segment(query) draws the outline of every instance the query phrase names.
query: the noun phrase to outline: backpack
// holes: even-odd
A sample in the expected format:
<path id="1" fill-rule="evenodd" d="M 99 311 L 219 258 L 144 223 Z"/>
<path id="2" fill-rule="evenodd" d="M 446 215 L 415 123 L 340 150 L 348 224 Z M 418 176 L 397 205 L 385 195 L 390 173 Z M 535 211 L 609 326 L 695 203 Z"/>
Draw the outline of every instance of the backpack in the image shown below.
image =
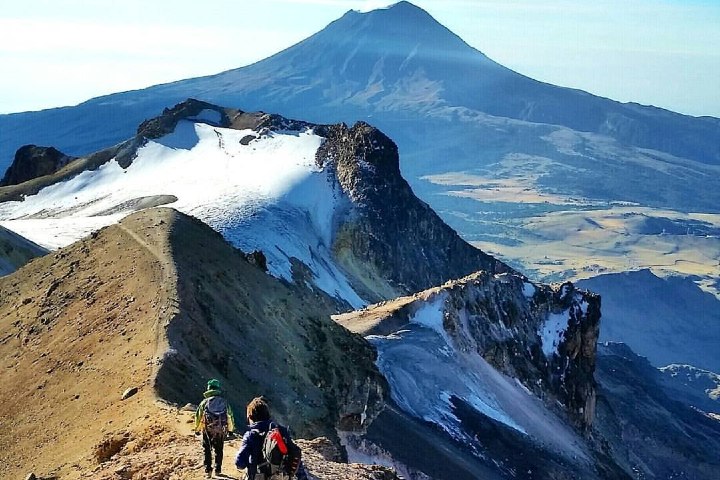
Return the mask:
<path id="1" fill-rule="evenodd" d="M 224 437 L 227 432 L 228 426 L 227 403 L 223 397 L 219 396 L 215 396 L 208 398 L 208 399 L 204 407 L 204 431 L 212 438 Z"/>
<path id="2" fill-rule="evenodd" d="M 271 423 L 268 431 L 264 436 L 262 447 L 261 463 L 258 464 L 258 472 L 264 474 L 266 478 L 293 478 L 299 467 L 301 458 L 301 450 L 292 440 L 287 429 L 284 427 Z"/>

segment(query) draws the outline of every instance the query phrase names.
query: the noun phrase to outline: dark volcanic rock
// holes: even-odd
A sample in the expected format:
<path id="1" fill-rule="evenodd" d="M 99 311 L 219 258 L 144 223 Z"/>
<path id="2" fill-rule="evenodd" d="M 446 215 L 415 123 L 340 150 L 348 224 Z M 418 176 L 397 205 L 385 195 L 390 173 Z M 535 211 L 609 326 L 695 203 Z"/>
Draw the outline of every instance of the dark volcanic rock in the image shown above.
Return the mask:
<path id="1" fill-rule="evenodd" d="M 363 335 L 375 335 L 372 340 L 379 352 L 380 368 L 390 379 L 392 397 L 405 412 L 420 419 L 417 424 L 395 418 L 390 426 L 390 409 L 382 413 L 355 448 L 366 454 L 379 447 L 406 465 L 412 465 L 434 478 L 473 479 L 477 478 L 592 479 L 608 478 L 619 479 L 631 478 L 610 456 L 587 446 L 568 454 L 567 446 L 587 443 L 595 416 L 596 384 L 593 375 L 600 318 L 600 297 L 591 293 L 578 290 L 570 283 L 559 285 L 532 285 L 520 275 L 478 273 L 408 297 L 374 305 L 363 310 L 334 317 L 339 323 Z M 501 400 L 503 387 L 481 374 L 485 362 L 511 379 L 515 379 L 527 390 L 518 396 Z M 557 423 L 527 424 L 513 408 L 528 412 L 543 405 L 556 414 Z M 402 442 L 420 428 L 427 437 L 431 430 L 451 433 L 439 448 L 431 442 L 406 444 Z M 478 405 L 489 405 L 496 400 L 508 417 L 517 420 L 521 428 L 514 428 Z M 438 395 L 447 396 L 452 416 L 444 416 L 444 403 L 432 404 Z M 439 461 L 456 446 L 463 452 Z M 475 392 L 482 392 L 494 401 L 478 400 Z M 520 404 L 527 394 L 532 394 L 534 403 Z M 479 363 L 472 359 L 478 356 L 486 361 Z M 439 331 L 444 340 L 434 341 Z"/>
<path id="2" fill-rule="evenodd" d="M 148 139 L 156 139 L 173 132 L 179 121 L 184 120 L 195 120 L 215 124 L 220 127 L 232 128 L 240 130 L 245 129 L 261 130 L 265 129 L 272 130 L 298 130 L 315 126 L 303 121 L 288 119 L 276 114 L 270 114 L 263 112 L 245 112 L 237 109 L 227 108 L 190 98 L 177 104 L 171 108 L 165 108 L 161 115 L 144 121 L 140 124 L 135 135 Z M 219 113 L 219 122 L 212 122 L 207 119 L 197 117 L 204 111 L 213 111 Z M 243 138 L 247 145 L 255 136 L 248 136 Z"/>
<path id="3" fill-rule="evenodd" d="M 245 255 L 249 263 L 257 267 L 264 272 L 267 272 L 267 261 L 266 257 L 263 252 L 259 250 L 255 250 Z"/>
<path id="4" fill-rule="evenodd" d="M 137 135 L 150 139 L 155 139 L 173 132 L 177 124 L 180 120 L 194 117 L 200 114 L 204 110 L 210 110 L 218 112 L 220 116 L 219 126 L 229 126 L 229 120 L 223 108 L 208 103 L 193 99 L 189 99 L 178 104 L 171 108 L 165 108 L 162 114 L 156 117 L 146 120 L 140 124 L 137 131 Z"/>
<path id="5" fill-rule="evenodd" d="M 52 147 L 44 147 L 33 145 L 26 145 L 17 150 L 13 162 L 6 172 L 3 178 L 0 182 L 0 186 L 16 185 L 35 178 L 55 173 L 74 159 L 74 157 L 69 156 Z"/>
<path id="6" fill-rule="evenodd" d="M 455 349 L 464 352 L 475 352 L 500 371 L 519 380 L 538 397 L 546 399 L 551 406 L 558 400 L 575 426 L 587 431 L 593 423 L 596 398 L 594 373 L 596 349 L 600 320 L 600 297 L 592 293 L 575 289 L 571 283 L 556 286 L 540 285 L 531 286 L 522 276 L 515 274 L 492 275 L 483 271 L 412 296 L 372 306 L 360 311 L 336 316 L 335 320 L 350 329 L 364 335 L 386 335 L 405 328 L 418 312 L 433 304 L 443 312 L 442 328 L 452 340 Z M 553 334 L 545 334 L 544 330 L 550 330 Z"/>
<path id="7" fill-rule="evenodd" d="M 576 425 L 587 431 L 594 421 L 596 396 L 594 375 L 596 348 L 600 322 L 600 297 L 589 292 L 576 290 L 570 282 L 557 287 L 536 284 L 534 294 L 529 298 L 525 295 L 523 278 L 516 275 L 493 276 L 483 272 L 443 288 L 449 297 L 445 300 L 446 317 L 444 327 L 463 348 L 476 351 L 499 370 L 519 379 L 539 396 L 558 399 Z M 558 338 L 556 349 L 547 349 L 539 334 L 550 321 L 550 315 L 567 315 L 566 323 L 560 326 L 564 331 Z M 463 323 L 469 327 L 469 332 L 464 328 Z"/>
<path id="8" fill-rule="evenodd" d="M 418 199 L 400 173 L 398 150 L 394 142 L 377 129 L 362 121 L 349 128 L 343 124 L 324 127 L 318 132 L 327 138 L 317 153 L 317 164 L 335 169 L 339 183 L 354 205 L 341 225 L 333 246 L 337 258 L 343 266 L 363 283 L 358 288 L 370 299 L 390 298 L 426 289 L 480 270 L 496 273 L 513 271 L 508 266 L 468 244 L 453 230 L 426 204 Z M 384 286 L 375 282 L 376 278 L 389 279 Z"/>

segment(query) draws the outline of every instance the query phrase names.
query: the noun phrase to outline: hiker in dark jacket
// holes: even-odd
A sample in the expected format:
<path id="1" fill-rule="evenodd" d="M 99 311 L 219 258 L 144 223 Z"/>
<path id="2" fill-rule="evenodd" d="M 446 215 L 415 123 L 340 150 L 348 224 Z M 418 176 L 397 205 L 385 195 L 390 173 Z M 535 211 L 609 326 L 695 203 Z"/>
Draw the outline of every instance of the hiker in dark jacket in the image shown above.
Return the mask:
<path id="1" fill-rule="evenodd" d="M 269 480 L 276 477 L 268 477 L 258 471 L 258 465 L 264 461 L 262 451 L 263 447 L 264 437 L 271 428 L 278 425 L 271 421 L 269 409 L 268 405 L 263 397 L 256 397 L 248 404 L 247 409 L 248 431 L 244 434 L 240 448 L 235 459 L 235 464 L 238 469 L 247 469 L 246 476 L 246 480 Z M 294 477 L 299 480 L 307 480 L 308 477 L 301 461 Z"/>
<path id="2" fill-rule="evenodd" d="M 204 464 L 206 477 L 210 479 L 212 470 L 212 456 L 213 450 L 215 455 L 215 476 L 220 475 L 222 470 L 224 437 L 235 430 L 233 413 L 231 408 L 222 394 L 220 382 L 216 379 L 211 379 L 207 385 L 207 391 L 203 394 L 204 398 L 198 407 L 195 414 L 195 435 L 203 435 Z"/>

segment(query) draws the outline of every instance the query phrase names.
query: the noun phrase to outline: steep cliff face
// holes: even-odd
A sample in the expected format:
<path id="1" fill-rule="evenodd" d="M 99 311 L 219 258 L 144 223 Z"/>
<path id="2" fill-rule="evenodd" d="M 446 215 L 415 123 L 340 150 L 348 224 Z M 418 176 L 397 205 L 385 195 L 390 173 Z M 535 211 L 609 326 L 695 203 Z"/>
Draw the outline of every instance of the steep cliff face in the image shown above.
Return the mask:
<path id="1" fill-rule="evenodd" d="M 33 145 L 26 145 L 17 150 L 13 161 L 0 182 L 0 186 L 15 185 L 37 177 L 53 174 L 74 159 L 74 157 L 69 156 L 52 147 L 44 147 Z"/>
<path id="2" fill-rule="evenodd" d="M 443 326 L 462 348 L 474 350 L 499 370 L 520 380 L 539 396 L 557 398 L 565 407 L 573 420 L 585 430 L 592 425 L 595 407 L 595 387 L 594 374 L 596 349 L 600 320 L 600 298 L 593 293 L 578 290 L 569 282 L 558 286 L 534 285 L 515 275 L 492 276 L 484 272 L 473 275 L 462 283 L 448 287 Z"/>
<path id="3" fill-rule="evenodd" d="M 395 464 L 410 465 L 433 478 L 513 478 L 518 471 L 529 472 L 527 478 L 549 479 L 570 478 L 627 478 L 614 461 L 587 441 L 594 422 L 596 403 L 595 360 L 600 318 L 600 297 L 567 283 L 553 286 L 534 284 L 521 275 L 510 273 L 497 274 L 481 271 L 423 292 L 334 317 L 342 325 L 365 336 L 378 350 L 377 366 L 389 381 L 393 408 L 382 413 L 364 436 L 347 436 L 352 458 L 361 459 L 373 451 L 385 451 Z M 398 444 L 398 438 L 445 436 L 442 444 L 462 451 L 448 457 L 439 469 L 431 459 L 447 457 L 447 450 L 436 447 L 439 440 L 416 442 L 411 448 Z"/>
<path id="4" fill-rule="evenodd" d="M 479 270 L 495 273 L 512 271 L 508 266 L 468 244 L 456 232 L 446 225 L 428 205 L 418 199 L 400 173 L 398 150 L 394 142 L 377 129 L 363 122 L 359 122 L 351 127 L 341 124 L 323 128 L 322 133 L 326 139 L 316 154 L 319 166 L 332 169 L 343 191 L 351 201 L 352 207 L 341 219 L 332 248 L 341 265 L 360 282 L 359 288 L 370 299 L 377 300 L 420 291 Z"/>
<path id="5" fill-rule="evenodd" d="M 594 374 L 596 347 L 600 318 L 600 298 L 594 294 L 576 289 L 569 282 L 559 286 L 535 285 L 518 275 L 510 274 L 493 275 L 487 272 L 478 272 L 467 277 L 418 294 L 391 302 L 378 304 L 358 312 L 337 316 L 336 320 L 350 329 L 366 335 L 391 336 L 411 326 L 434 330 L 452 350 L 466 356 L 478 356 L 502 373 L 520 380 L 525 387 L 550 404 L 557 399 L 574 423 L 583 430 L 588 430 L 593 422 L 596 398 Z"/>

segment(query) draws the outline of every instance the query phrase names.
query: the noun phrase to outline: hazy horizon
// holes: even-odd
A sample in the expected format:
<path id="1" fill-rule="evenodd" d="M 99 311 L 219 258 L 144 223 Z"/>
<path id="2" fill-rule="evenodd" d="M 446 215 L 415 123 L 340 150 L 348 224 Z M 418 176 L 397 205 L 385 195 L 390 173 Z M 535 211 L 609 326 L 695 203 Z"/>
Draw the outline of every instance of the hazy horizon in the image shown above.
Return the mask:
<path id="1" fill-rule="evenodd" d="M 136 0 L 86 2 L 82 0 L 29 0 L 8 5 L 0 21 L 0 58 L 5 70 L 0 87 L 5 94 L 0 100 L 0 113 L 21 112 L 76 104 L 97 96 L 226 71 L 259 61 L 310 36 L 352 8 L 365 11 L 395 2 L 359 0 L 269 0 L 256 7 L 228 0 L 213 0 L 199 8 L 195 2 L 159 0 L 150 4 Z M 720 97 L 717 93 L 717 80 L 720 70 L 720 4 L 706 0 L 638 0 L 629 5 L 618 0 L 601 0 L 590 5 L 564 0 L 553 0 L 539 4 L 531 0 L 415 0 L 418 5 L 467 42 L 496 61 L 520 73 L 544 82 L 583 90 L 619 101 L 649 104 L 687 114 L 720 116 Z"/>

